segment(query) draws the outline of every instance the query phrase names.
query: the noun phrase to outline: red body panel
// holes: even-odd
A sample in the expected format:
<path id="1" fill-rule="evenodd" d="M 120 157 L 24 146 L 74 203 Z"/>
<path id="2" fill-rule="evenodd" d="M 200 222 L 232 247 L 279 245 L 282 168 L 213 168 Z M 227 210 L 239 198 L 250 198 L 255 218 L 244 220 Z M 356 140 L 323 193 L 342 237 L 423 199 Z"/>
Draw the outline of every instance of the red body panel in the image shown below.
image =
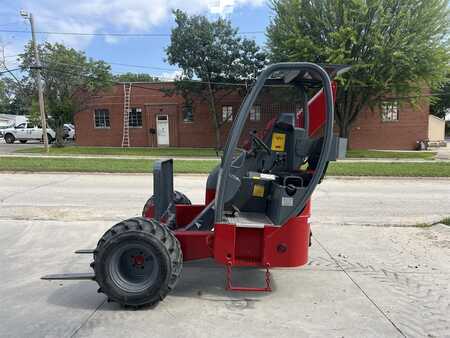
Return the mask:
<path id="1" fill-rule="evenodd" d="M 175 235 L 180 243 L 183 254 L 183 260 L 186 261 L 211 257 L 213 256 L 213 244 L 214 232 L 208 231 L 186 231 L 178 230 L 180 231 L 175 231 Z"/>
<path id="2" fill-rule="evenodd" d="M 189 224 L 205 207 L 204 205 L 176 205 L 176 210 L 177 228 L 180 228 L 185 226 Z"/>
<path id="3" fill-rule="evenodd" d="M 277 267 L 293 267 L 307 264 L 310 233 L 310 227 L 308 221 L 310 214 L 310 203 L 299 216 L 293 218 L 282 226 L 277 226 L 267 225 L 261 228 L 251 228 L 237 227 L 232 224 L 216 224 L 214 232 L 214 257 L 219 263 L 226 264 L 230 263 L 234 266 L 257 266 L 262 267 L 266 266 Z"/>
<path id="4" fill-rule="evenodd" d="M 183 227 L 190 223 L 205 207 L 204 205 L 176 205 L 177 224 L 177 228 Z M 154 218 L 154 207 L 152 206 L 146 210 L 145 217 L 148 218 Z"/>
<path id="5" fill-rule="evenodd" d="M 215 195 L 216 189 L 208 189 L 207 187 L 205 195 L 205 205 L 207 205 L 213 201 L 215 197 Z"/>
<path id="6" fill-rule="evenodd" d="M 324 124 L 326 119 L 326 109 L 325 96 L 322 88 L 309 102 L 308 105 L 310 121 L 309 122 L 309 135 L 313 135 L 317 133 Z M 303 119 L 303 112 L 301 112 L 297 115 L 297 119 L 299 122 L 299 126 L 303 127 L 304 124 Z M 333 102 L 335 102 L 336 96 L 336 91 L 337 87 L 335 81 L 332 81 Z"/>
<path id="7" fill-rule="evenodd" d="M 302 265 L 307 263 L 310 231 L 308 220 L 310 216 L 310 202 L 308 202 L 303 212 L 290 220 L 282 226 L 266 225 L 260 228 L 238 227 L 232 224 L 216 224 L 213 231 L 192 231 L 176 230 L 175 234 L 181 245 L 184 261 L 214 257 L 217 262 L 234 266 L 277 267 L 293 267 Z M 177 205 L 177 228 L 182 228 L 203 210 L 204 205 Z M 153 209 L 146 214 L 153 214 Z"/>

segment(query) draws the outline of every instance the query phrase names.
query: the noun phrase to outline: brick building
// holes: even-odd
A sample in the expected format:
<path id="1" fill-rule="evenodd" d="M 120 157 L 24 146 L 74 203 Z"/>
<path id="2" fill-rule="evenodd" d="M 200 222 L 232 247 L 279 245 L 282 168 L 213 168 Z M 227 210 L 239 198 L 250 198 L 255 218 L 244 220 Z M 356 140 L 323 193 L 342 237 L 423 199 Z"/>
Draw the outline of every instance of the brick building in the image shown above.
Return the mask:
<path id="1" fill-rule="evenodd" d="M 173 84 L 168 82 L 165 83 L 133 83 L 130 97 L 129 130 L 130 146 L 215 147 L 215 136 L 212 118 L 204 101 L 194 100 L 192 106 L 186 107 L 184 98 L 176 95 L 169 96 L 160 90 L 172 88 Z M 387 101 L 381 103 L 382 111 L 365 110 L 354 123 L 350 138 L 350 147 L 362 149 L 414 149 L 416 142 L 427 138 L 429 106 L 424 103 L 416 106 L 400 105 L 394 101 Z M 116 84 L 110 91 L 89 99 L 84 109 L 74 115 L 77 137 L 77 144 L 85 146 L 122 146 L 124 130 L 124 84 Z M 247 125 L 248 131 L 255 129 L 261 130 L 277 111 L 296 112 L 295 104 L 272 103 L 268 95 L 257 102 L 251 112 Z M 222 143 L 225 142 L 232 118 L 237 113 L 243 98 L 236 92 L 229 92 L 223 95 L 217 108 L 225 122 L 221 130 Z"/>

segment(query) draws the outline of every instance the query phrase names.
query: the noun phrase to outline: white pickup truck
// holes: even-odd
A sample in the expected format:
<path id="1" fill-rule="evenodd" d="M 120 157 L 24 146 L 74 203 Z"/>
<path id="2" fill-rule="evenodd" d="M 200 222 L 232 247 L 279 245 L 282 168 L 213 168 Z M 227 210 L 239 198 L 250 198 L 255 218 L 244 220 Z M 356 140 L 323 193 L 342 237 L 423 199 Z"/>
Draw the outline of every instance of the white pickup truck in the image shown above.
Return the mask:
<path id="1" fill-rule="evenodd" d="M 22 143 L 26 143 L 29 140 L 42 140 L 42 128 L 37 126 L 33 126 L 26 122 L 17 125 L 13 127 L 2 130 L 3 136 L 6 143 L 11 144 L 18 140 Z M 52 143 L 54 141 L 56 134 L 51 128 L 47 128 L 47 134 L 49 143 Z"/>

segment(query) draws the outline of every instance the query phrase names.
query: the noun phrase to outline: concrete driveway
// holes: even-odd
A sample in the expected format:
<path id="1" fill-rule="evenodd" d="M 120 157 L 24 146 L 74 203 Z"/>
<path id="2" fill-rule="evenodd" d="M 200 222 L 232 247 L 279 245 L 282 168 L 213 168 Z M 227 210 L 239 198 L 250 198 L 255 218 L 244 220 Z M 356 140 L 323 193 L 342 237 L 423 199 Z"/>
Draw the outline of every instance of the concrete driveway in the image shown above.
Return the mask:
<path id="1" fill-rule="evenodd" d="M 72 255 L 75 249 L 94 247 L 101 234 L 118 220 L 139 214 L 152 186 L 151 175 L 4 174 L 0 174 L 0 277 L 0 300 L 0 337 L 11 337 L 282 337 L 449 337 L 450 331 L 450 227 L 438 225 L 429 228 L 407 227 L 425 221 L 433 221 L 450 214 L 450 180 L 352 180 L 330 179 L 324 181 L 314 198 L 313 239 L 308 266 L 296 269 L 273 269 L 273 293 L 233 293 L 224 291 L 225 274 L 223 268 L 208 260 L 185 264 L 180 284 L 157 308 L 134 311 L 121 309 L 115 303 L 107 303 L 104 296 L 96 293 L 97 285 L 93 282 L 46 282 L 39 279 L 42 274 L 87 270 L 92 257 Z M 202 202 L 205 177 L 200 176 L 176 176 L 176 187 L 187 194 L 195 202 Z M 256 285 L 263 283 L 264 271 L 241 269 L 234 275 L 237 284 Z"/>

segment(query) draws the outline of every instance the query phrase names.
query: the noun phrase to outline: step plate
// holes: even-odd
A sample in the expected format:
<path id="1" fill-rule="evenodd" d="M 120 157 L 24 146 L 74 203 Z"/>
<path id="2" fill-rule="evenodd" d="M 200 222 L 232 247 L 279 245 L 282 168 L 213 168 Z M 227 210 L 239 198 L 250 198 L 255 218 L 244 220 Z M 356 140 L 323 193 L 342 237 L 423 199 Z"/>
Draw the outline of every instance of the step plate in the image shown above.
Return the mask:
<path id="1" fill-rule="evenodd" d="M 42 277 L 41 278 L 41 279 L 46 280 L 94 280 L 96 274 L 92 273 L 65 273 L 63 274 L 56 274 L 46 275 Z"/>

